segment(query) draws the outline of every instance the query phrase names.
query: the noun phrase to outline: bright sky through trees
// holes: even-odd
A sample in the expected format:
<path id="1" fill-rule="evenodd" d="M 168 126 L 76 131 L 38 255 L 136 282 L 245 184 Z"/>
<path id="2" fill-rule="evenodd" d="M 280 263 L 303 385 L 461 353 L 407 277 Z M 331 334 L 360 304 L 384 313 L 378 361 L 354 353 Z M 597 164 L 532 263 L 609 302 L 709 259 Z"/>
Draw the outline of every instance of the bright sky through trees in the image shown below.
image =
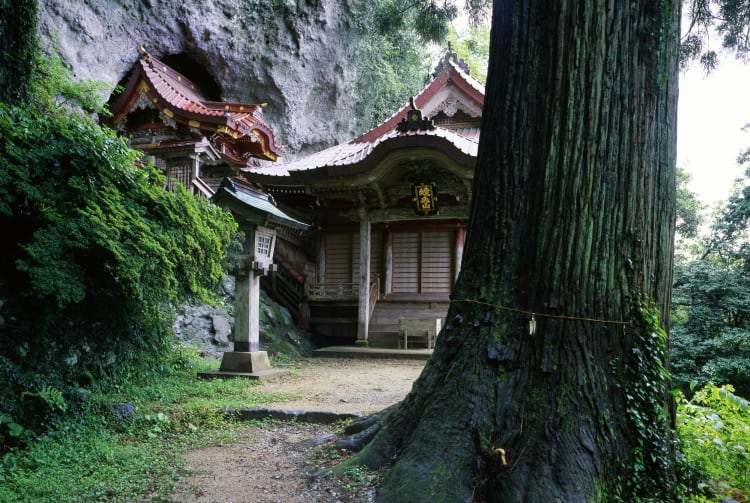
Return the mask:
<path id="1" fill-rule="evenodd" d="M 741 150 L 750 148 L 750 131 L 744 133 L 741 128 L 750 121 L 750 64 L 744 64 L 728 56 L 723 58 L 714 72 L 707 76 L 697 62 L 680 75 L 680 89 L 678 123 L 677 164 L 692 174 L 691 189 L 699 195 L 703 203 L 711 205 L 726 199 L 736 178 L 742 174 L 742 168 L 737 166 L 736 159 Z"/>

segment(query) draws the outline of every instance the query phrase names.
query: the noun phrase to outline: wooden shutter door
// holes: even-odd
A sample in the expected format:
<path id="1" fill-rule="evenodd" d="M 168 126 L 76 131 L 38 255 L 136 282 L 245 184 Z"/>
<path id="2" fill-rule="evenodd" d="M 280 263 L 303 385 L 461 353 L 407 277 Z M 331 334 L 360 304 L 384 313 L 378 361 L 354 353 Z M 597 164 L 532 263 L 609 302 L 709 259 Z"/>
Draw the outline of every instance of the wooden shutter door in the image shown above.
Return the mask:
<path id="1" fill-rule="evenodd" d="M 415 232 L 395 232 L 393 235 L 393 266 L 392 289 L 392 293 L 415 293 L 419 292 L 419 233 Z"/>
<path id="2" fill-rule="evenodd" d="M 450 293 L 452 285 L 452 233 L 449 231 L 442 231 L 438 232 L 422 232 L 421 255 L 421 293 Z"/>
<path id="3" fill-rule="evenodd" d="M 352 283 L 352 235 L 347 233 L 334 233 L 326 235 L 325 252 L 326 267 L 325 270 L 325 283 L 329 285 L 347 283 Z"/>

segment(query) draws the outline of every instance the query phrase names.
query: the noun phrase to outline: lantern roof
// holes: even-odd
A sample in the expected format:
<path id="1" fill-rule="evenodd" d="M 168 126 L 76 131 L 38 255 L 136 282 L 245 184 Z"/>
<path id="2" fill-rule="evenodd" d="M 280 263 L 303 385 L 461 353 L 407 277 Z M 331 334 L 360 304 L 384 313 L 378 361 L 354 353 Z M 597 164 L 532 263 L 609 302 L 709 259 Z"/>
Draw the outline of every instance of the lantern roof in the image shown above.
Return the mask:
<path id="1" fill-rule="evenodd" d="M 295 219 L 278 208 L 272 196 L 255 188 L 249 183 L 239 178 L 231 178 L 227 177 L 222 182 L 219 188 L 212 198 L 219 206 L 226 206 L 238 213 L 251 214 L 264 224 L 274 228 L 282 228 L 299 233 L 307 229 L 309 225 Z"/>

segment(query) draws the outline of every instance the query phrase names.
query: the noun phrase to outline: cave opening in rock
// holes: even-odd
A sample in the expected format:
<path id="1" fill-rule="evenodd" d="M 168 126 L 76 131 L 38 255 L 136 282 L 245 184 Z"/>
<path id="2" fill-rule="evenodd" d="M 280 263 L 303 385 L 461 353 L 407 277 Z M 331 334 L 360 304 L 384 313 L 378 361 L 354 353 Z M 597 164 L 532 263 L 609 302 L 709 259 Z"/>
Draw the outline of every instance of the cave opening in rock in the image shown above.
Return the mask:
<path id="1" fill-rule="evenodd" d="M 165 55 L 159 59 L 195 84 L 209 100 L 217 101 L 221 101 L 222 90 L 220 86 L 209 71 L 204 66 L 193 59 L 191 55 L 184 53 Z"/>

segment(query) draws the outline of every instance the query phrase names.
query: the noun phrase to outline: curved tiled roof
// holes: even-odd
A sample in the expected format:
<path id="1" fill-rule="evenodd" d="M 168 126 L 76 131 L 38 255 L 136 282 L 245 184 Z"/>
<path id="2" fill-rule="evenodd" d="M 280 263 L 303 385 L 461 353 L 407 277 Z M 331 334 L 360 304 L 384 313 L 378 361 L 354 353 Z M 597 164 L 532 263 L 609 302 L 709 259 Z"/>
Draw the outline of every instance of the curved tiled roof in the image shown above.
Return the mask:
<path id="1" fill-rule="evenodd" d="M 412 104 L 405 104 L 395 113 L 376 127 L 349 142 L 333 146 L 313 154 L 280 164 L 257 168 L 249 168 L 244 170 L 250 175 L 277 176 L 281 177 L 322 168 L 332 168 L 358 165 L 365 162 L 378 147 L 384 148 L 388 143 L 397 143 L 405 137 L 423 137 L 427 139 L 442 140 L 431 144 L 471 157 L 477 156 L 480 128 L 468 128 L 450 129 L 437 126 L 432 129 L 420 129 L 401 132 L 396 129 L 397 124 L 405 118 Z M 420 108 L 430 101 L 441 90 L 450 84 L 454 86 L 480 109 L 484 102 L 484 86 L 478 81 L 465 72 L 452 59 L 446 59 L 444 69 L 438 74 L 413 98 L 413 106 Z M 414 141 L 408 146 L 415 146 Z"/>
<path id="2" fill-rule="evenodd" d="M 442 88 L 451 83 L 473 99 L 480 106 L 484 104 L 484 85 L 465 72 L 453 61 L 449 59 L 444 69 L 429 82 L 414 98 L 414 106 L 421 109 Z M 365 142 L 372 141 L 388 131 L 392 130 L 407 114 L 411 107 L 411 104 L 404 104 L 397 112 L 380 124 L 353 141 L 358 142 Z"/>
<path id="3" fill-rule="evenodd" d="M 430 130 L 416 130 L 401 132 L 394 130 L 385 134 L 372 142 L 362 142 L 352 141 L 348 143 L 337 145 L 310 155 L 282 164 L 250 169 L 251 174 L 275 176 L 288 176 L 296 172 L 307 171 L 325 167 L 350 166 L 364 161 L 377 147 L 397 138 L 412 137 L 421 137 L 440 138 L 447 142 L 446 147 L 452 147 L 461 153 L 469 156 L 476 157 L 480 130 L 476 128 L 466 128 L 454 130 L 437 127 Z"/>

